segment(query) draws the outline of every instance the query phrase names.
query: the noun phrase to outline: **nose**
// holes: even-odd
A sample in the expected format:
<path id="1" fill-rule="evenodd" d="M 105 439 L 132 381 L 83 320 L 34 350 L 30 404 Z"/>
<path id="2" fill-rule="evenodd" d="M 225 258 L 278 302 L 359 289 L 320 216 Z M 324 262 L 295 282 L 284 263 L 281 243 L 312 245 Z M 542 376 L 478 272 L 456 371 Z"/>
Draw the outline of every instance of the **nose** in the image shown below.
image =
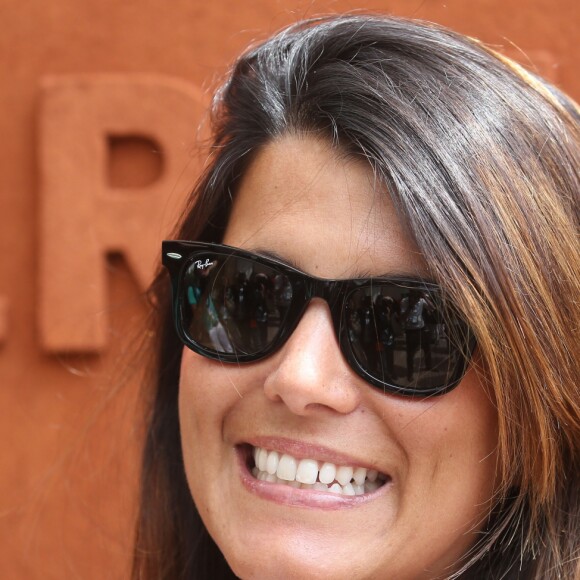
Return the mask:
<path id="1" fill-rule="evenodd" d="M 343 414 L 347 414 L 355 410 L 360 402 L 359 379 L 349 367 L 340 351 L 334 331 L 331 314 L 327 302 L 315 298 L 308 307 L 294 332 L 272 361 L 274 367 L 265 380 L 264 387 L 265 395 L 272 401 L 282 402 L 295 414 L 305 416 L 311 415 L 323 409 Z"/>

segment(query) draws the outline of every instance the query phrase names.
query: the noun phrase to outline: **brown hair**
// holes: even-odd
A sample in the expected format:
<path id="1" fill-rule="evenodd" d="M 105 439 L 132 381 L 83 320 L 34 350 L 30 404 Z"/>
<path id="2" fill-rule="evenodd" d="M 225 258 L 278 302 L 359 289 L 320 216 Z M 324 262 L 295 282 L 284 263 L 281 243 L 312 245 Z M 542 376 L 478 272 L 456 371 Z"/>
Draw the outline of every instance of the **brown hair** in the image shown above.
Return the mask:
<path id="1" fill-rule="evenodd" d="M 476 333 L 481 370 L 495 396 L 499 417 L 500 486 L 483 537 L 466 556 L 454 578 L 575 578 L 580 571 L 579 556 L 580 521 L 580 445 L 578 336 L 579 320 L 578 175 L 579 114 L 577 106 L 550 85 L 479 43 L 434 25 L 391 18 L 358 15 L 327 18 L 296 24 L 240 57 L 223 87 L 217 92 L 213 109 L 214 139 L 210 163 L 195 188 L 177 237 L 220 242 L 238 181 L 259 149 L 276 137 L 289 132 L 316 133 L 347 154 L 365 158 L 388 191 L 438 282 Z M 185 480 L 178 426 L 177 399 L 181 345 L 173 332 L 166 276 L 162 272 L 152 288 L 158 317 L 159 355 L 149 428 L 143 462 L 141 510 L 138 524 L 133 578 L 234 578 L 198 516 Z"/>

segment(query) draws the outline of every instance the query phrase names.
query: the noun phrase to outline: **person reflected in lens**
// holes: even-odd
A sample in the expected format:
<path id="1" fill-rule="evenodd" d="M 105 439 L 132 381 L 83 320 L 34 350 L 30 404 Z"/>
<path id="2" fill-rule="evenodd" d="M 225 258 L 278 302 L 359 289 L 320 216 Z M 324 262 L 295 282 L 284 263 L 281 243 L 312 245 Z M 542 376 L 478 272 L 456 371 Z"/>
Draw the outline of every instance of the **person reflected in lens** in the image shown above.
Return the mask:
<path id="1" fill-rule="evenodd" d="M 268 303 L 271 298 L 269 288 L 270 283 L 266 274 L 262 273 L 258 273 L 253 277 L 252 284 L 253 294 L 252 309 L 254 317 L 252 323 L 255 330 L 252 342 L 256 351 L 262 348 L 267 342 L 268 318 L 269 320 Z"/>
<path id="2" fill-rule="evenodd" d="M 377 312 L 375 311 L 371 296 L 365 296 L 363 303 L 359 311 L 359 318 L 361 325 L 360 340 L 365 354 L 366 362 L 369 368 L 377 368 L 378 348 L 379 341 L 376 317 Z"/>
<path id="3" fill-rule="evenodd" d="M 431 357 L 430 331 L 426 320 L 429 314 L 432 309 L 423 295 L 417 291 L 412 291 L 409 295 L 402 300 L 402 305 L 401 312 L 403 316 L 406 340 L 407 368 L 407 379 L 410 383 L 413 379 L 413 374 L 415 366 L 429 370 L 432 368 Z M 415 355 L 421 352 L 422 350 L 424 354 L 424 362 L 420 359 L 418 363 L 415 363 Z"/>
<path id="4" fill-rule="evenodd" d="M 375 299 L 374 306 L 375 318 L 377 330 L 377 349 L 379 353 L 380 362 L 380 366 L 393 381 L 397 377 L 394 366 L 395 333 L 393 327 L 393 320 L 395 312 L 395 304 L 394 299 L 390 296 L 384 296 L 379 293 Z"/>

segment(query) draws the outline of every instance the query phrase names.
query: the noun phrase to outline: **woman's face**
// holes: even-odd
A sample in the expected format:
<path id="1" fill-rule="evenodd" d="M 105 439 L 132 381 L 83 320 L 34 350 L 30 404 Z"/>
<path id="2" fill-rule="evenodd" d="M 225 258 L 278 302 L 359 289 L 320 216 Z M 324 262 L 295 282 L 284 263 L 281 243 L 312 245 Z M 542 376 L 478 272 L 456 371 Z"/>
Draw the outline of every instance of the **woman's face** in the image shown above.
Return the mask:
<path id="1" fill-rule="evenodd" d="M 237 576 L 245 579 L 362 578 L 431 579 L 449 571 L 472 544 L 490 505 L 496 478 L 497 416 L 492 401 L 471 369 L 457 388 L 446 395 L 420 400 L 387 395 L 367 383 L 351 370 L 339 350 L 328 305 L 318 298 L 311 302 L 294 333 L 280 351 L 265 360 L 246 365 L 222 364 L 184 349 L 181 370 L 179 406 L 185 466 L 190 490 L 203 521 Z M 326 278 L 350 278 L 399 274 L 416 277 L 426 272 L 426 264 L 403 229 L 385 192 L 363 161 L 344 160 L 324 142 L 308 137 L 285 137 L 267 146 L 255 159 L 239 187 L 223 243 L 261 253 L 273 253 L 311 275 Z M 349 468 L 368 480 L 378 471 L 378 479 L 361 495 L 346 495 L 255 479 L 248 468 L 250 449 L 259 448 L 290 457 L 288 464 L 325 466 L 327 477 L 349 476 Z M 266 461 L 276 462 L 271 452 Z"/>

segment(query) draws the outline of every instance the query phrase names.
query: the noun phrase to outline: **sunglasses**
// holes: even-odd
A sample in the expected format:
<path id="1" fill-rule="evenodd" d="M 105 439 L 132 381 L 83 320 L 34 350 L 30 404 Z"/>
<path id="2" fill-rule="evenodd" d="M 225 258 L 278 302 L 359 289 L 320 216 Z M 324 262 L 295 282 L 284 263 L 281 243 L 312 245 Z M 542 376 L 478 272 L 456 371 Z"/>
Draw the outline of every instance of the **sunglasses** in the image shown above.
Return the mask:
<path id="1" fill-rule="evenodd" d="M 183 343 L 198 354 L 227 363 L 249 363 L 263 359 L 282 347 L 299 323 L 310 301 L 317 296 L 328 303 L 338 344 L 345 359 L 354 372 L 373 386 L 385 392 L 409 396 L 427 396 L 445 393 L 455 387 L 463 377 L 475 346 L 474 336 L 458 313 L 443 300 L 440 288 L 431 283 L 394 277 L 331 280 L 313 277 L 275 259 L 221 244 L 165 240 L 162 244 L 162 262 L 170 274 L 173 296 L 173 312 L 176 331 Z"/>

